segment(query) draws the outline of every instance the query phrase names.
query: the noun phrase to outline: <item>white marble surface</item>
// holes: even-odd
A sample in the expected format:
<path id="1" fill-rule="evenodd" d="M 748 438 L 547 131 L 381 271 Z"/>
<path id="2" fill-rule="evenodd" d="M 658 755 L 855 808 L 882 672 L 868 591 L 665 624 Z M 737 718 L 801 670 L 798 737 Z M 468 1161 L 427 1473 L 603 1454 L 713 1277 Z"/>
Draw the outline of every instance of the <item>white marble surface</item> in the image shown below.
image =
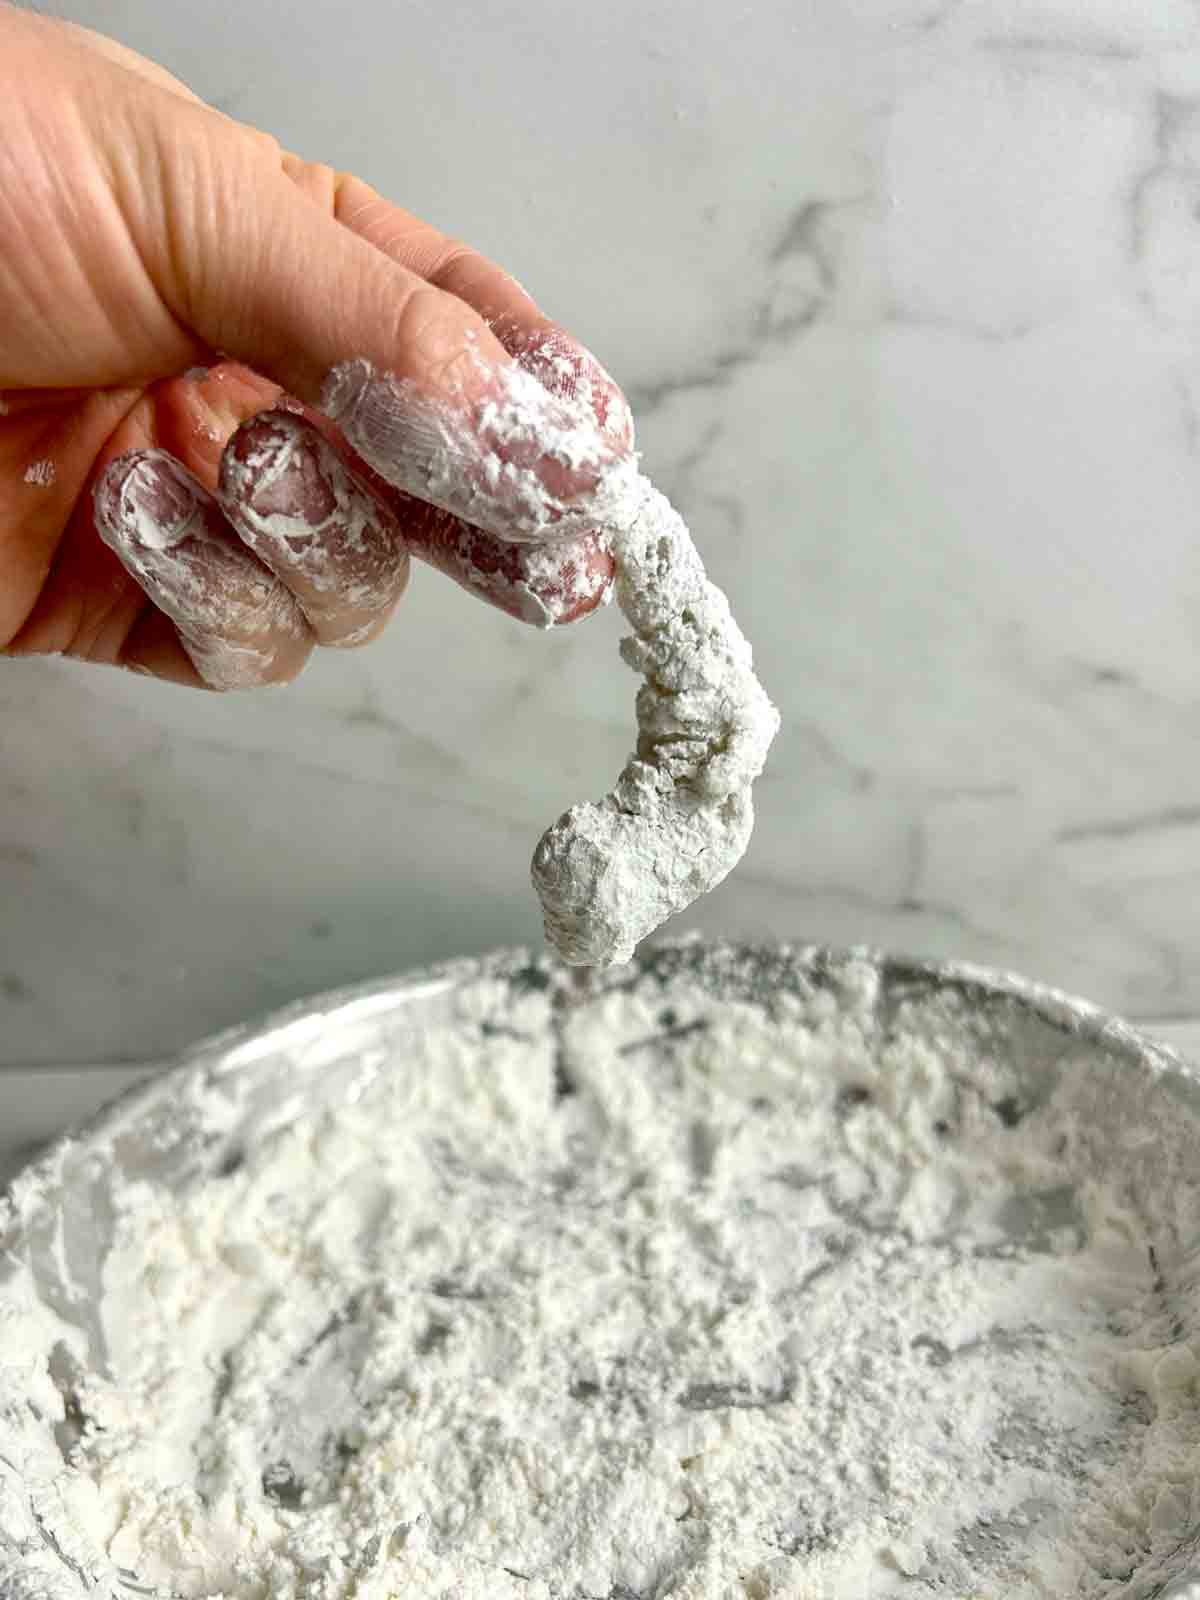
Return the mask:
<path id="1" fill-rule="evenodd" d="M 202 11 L 145 0 L 67 0 L 60 8 L 154 54 L 234 114 L 262 122 L 292 147 L 350 168 L 501 259 L 609 363 L 634 399 L 646 467 L 682 505 L 753 641 L 786 721 L 761 798 L 761 826 L 743 870 L 688 920 L 712 930 L 867 942 L 1013 967 L 1138 1017 L 1200 1014 L 1200 13 L 1191 0 L 774 0 L 611 0 L 589 7 L 530 0 L 471 5 L 216 0 Z M 148 1058 L 300 992 L 538 933 L 526 862 L 540 827 L 573 799 L 602 789 L 626 752 L 633 682 L 616 661 L 614 615 L 549 638 L 519 629 L 422 572 L 389 638 L 364 654 L 320 660 L 296 689 L 254 698 L 205 698 L 53 662 L 0 663 L 0 1062 Z"/>

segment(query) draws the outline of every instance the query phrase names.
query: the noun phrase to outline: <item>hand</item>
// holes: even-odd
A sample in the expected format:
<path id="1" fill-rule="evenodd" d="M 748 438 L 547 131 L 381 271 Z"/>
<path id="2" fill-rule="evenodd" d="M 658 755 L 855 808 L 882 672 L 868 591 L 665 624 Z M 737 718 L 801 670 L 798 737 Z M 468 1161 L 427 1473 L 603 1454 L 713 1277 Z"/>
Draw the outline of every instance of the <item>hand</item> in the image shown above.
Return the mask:
<path id="1" fill-rule="evenodd" d="M 60 653 L 210 689 L 252 686 L 294 678 L 314 645 L 359 645 L 384 627 L 406 584 L 410 551 L 512 614 L 541 623 L 566 623 L 594 608 L 611 582 L 611 562 L 586 510 L 607 466 L 633 449 L 628 407 L 604 372 L 497 266 L 383 200 L 360 181 L 283 154 L 272 139 L 212 111 L 161 69 L 89 31 L 10 10 L 0 1 L 0 88 L 5 107 L 0 156 L 0 654 Z M 551 436 L 588 401 L 597 429 L 588 450 L 565 457 L 485 424 L 515 384 L 534 437 Z M 479 487 L 520 479 L 545 491 L 546 515 Z M 449 436 L 473 441 L 474 459 L 430 452 Z M 423 498 L 471 514 L 473 526 Z"/>

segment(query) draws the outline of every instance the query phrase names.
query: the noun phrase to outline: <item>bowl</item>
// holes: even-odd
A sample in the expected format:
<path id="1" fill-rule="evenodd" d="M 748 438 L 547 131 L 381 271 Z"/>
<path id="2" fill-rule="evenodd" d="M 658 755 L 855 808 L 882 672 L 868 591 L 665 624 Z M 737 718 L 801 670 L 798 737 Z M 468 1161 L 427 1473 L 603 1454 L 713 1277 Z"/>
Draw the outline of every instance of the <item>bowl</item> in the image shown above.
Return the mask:
<path id="1" fill-rule="evenodd" d="M 853 950 L 685 942 L 651 948 L 626 969 L 586 977 L 524 952 L 504 952 L 326 995 L 202 1044 L 43 1155 L 0 1196 L 0 1593 L 8 1600 L 65 1600 L 83 1594 L 559 1597 L 976 1596 L 1185 1597 L 1200 1583 L 1200 1076 L 1187 1061 L 1090 1005 L 1012 975 Z"/>

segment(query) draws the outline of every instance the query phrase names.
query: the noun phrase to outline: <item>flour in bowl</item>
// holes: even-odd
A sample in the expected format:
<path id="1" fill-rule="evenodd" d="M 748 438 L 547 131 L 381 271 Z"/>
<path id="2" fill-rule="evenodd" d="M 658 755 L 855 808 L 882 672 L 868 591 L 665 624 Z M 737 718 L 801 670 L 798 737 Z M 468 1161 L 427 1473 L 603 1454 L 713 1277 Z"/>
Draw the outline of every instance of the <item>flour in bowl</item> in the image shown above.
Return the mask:
<path id="1" fill-rule="evenodd" d="M 322 1106 L 320 1067 L 246 1140 L 235 1077 L 182 1086 L 144 1148 L 169 1147 L 178 1116 L 197 1175 L 174 1188 L 127 1176 L 101 1202 L 76 1178 L 84 1210 L 115 1215 L 116 1242 L 93 1293 L 100 1317 L 87 1350 L 77 1331 L 87 1254 L 38 1221 L 37 1194 L 19 1189 L 8 1211 L 8 1281 L 0 1288 L 2 1452 L 0 1530 L 25 1539 L 25 1583 L 0 1569 L 0 1591 L 22 1600 L 75 1594 L 46 1538 L 103 1594 L 152 1587 L 199 1600 L 856 1600 L 941 1595 L 960 1600 L 1150 1600 L 1200 1529 L 1200 1109 L 1089 1041 L 1028 1039 L 1004 1021 L 978 1026 L 953 999 L 882 1004 L 871 963 L 849 963 L 834 991 L 780 992 L 767 1007 L 715 999 L 689 984 L 617 986 L 572 1005 L 543 981 L 516 995 L 487 979 L 463 989 L 452 1026 L 428 1029 L 375 1054 Z"/>

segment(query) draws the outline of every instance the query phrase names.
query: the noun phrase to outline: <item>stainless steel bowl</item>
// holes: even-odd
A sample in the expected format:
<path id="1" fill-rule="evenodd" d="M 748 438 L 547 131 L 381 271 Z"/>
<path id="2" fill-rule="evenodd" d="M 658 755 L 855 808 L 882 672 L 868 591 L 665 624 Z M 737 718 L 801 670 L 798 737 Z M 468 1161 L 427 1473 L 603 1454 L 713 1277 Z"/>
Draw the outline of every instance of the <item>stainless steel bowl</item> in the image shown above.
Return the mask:
<path id="1" fill-rule="evenodd" d="M 106 1370 L 105 1334 L 97 1310 L 102 1266 L 111 1240 L 113 1183 L 134 1177 L 172 1190 L 201 1183 L 246 1159 L 259 1141 L 309 1109 L 355 1094 L 386 1068 L 392 1050 L 416 1033 L 464 1026 L 463 999 L 487 979 L 487 1026 L 504 1027 L 506 1010 L 535 992 L 545 996 L 545 1029 L 618 987 L 644 990 L 661 1007 L 732 1001 L 772 1014 L 783 996 L 827 996 L 835 1006 L 852 973 L 860 995 L 864 973 L 871 977 L 874 1021 L 881 1038 L 901 1014 L 910 1028 L 927 1014 L 933 1038 L 944 1036 L 947 1020 L 1015 1073 L 1024 1106 L 1043 1102 L 1064 1074 L 1084 1072 L 1096 1087 L 1096 1110 L 1120 1130 L 1125 1157 L 1169 1123 L 1200 1189 L 1200 1073 L 1175 1053 L 1093 1006 L 1017 977 L 959 964 L 926 964 L 862 950 L 839 952 L 813 947 L 722 945 L 688 941 L 651 948 L 629 968 L 586 978 L 523 952 L 506 952 L 326 994 L 189 1050 L 170 1070 L 133 1090 L 78 1132 L 56 1144 L 0 1196 L 0 1595 L 7 1600 L 63 1600 L 100 1589 L 148 1593 L 136 1573 L 111 1571 L 85 1541 L 55 1521 L 50 1468 L 61 1470 L 62 1419 L 31 1405 L 13 1352 L 3 1349 L 5 1297 L 32 1290 L 46 1311 L 47 1346 L 36 1359 L 51 1361 L 55 1327 L 76 1330 L 97 1370 Z M 1189 1596 L 1200 1582 L 1200 1519 L 1167 1554 L 1093 1591 L 1117 1600 Z M 1200 1347 L 1200 1238 L 1183 1237 L 1157 1269 L 1178 1342 Z M 935 1577 L 912 1592 L 946 1593 Z M 223 1106 L 220 1135 L 213 1133 L 213 1106 Z M 1001 1589 L 979 1588 L 977 1595 L 1000 1600 Z"/>

